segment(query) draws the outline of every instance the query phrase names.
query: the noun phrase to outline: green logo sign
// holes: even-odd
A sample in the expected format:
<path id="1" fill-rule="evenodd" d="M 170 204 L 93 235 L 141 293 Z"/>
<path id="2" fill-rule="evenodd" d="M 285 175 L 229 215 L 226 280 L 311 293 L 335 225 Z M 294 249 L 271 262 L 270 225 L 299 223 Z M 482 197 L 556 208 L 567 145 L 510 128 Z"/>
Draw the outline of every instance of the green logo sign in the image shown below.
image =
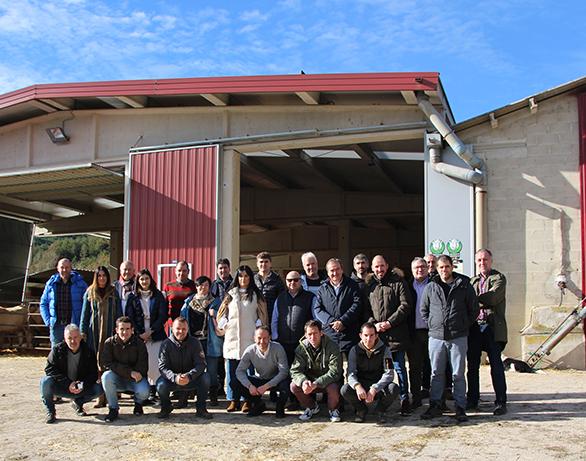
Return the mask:
<path id="1" fill-rule="evenodd" d="M 462 242 L 456 239 L 452 239 L 447 242 L 447 249 L 449 254 L 453 257 L 457 256 L 461 253 L 462 249 Z"/>
<path id="2" fill-rule="evenodd" d="M 430 244 L 429 249 L 431 253 L 435 255 L 439 255 L 443 254 L 445 247 L 445 245 L 443 241 L 439 239 L 434 239 Z"/>

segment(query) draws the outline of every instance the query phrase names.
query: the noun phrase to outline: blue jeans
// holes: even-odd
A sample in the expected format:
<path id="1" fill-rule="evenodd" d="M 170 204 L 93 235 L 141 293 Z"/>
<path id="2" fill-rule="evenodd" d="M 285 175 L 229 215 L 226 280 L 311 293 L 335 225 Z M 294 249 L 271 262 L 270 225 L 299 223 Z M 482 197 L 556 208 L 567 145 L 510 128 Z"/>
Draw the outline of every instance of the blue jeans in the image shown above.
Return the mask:
<path id="1" fill-rule="evenodd" d="M 408 399 L 409 395 L 409 387 L 408 376 L 406 367 L 405 362 L 405 351 L 395 351 L 391 353 L 393 363 L 393 367 L 396 372 L 398 377 L 400 397 L 401 401 Z"/>
<path id="2" fill-rule="evenodd" d="M 218 388 L 218 363 L 220 358 L 216 357 L 206 356 L 207 372 L 209 376 L 210 384 L 210 388 Z"/>
<path id="3" fill-rule="evenodd" d="M 82 405 L 100 396 L 103 392 L 101 385 L 98 383 L 93 383 L 93 385 L 83 389 L 81 393 L 75 394 L 69 392 L 69 386 L 57 381 L 52 377 L 48 376 L 44 376 L 40 381 L 41 398 L 48 412 L 55 413 L 54 396 L 65 397 L 74 400 L 78 405 Z"/>
<path id="4" fill-rule="evenodd" d="M 51 345 L 52 347 L 61 342 L 64 340 L 64 329 L 66 325 L 60 324 L 56 324 L 51 327 L 49 327 L 50 333 L 50 339 Z"/>
<path id="5" fill-rule="evenodd" d="M 158 379 L 156 384 L 161 404 L 161 408 L 170 408 L 171 406 L 170 394 L 174 391 L 188 391 L 195 390 L 197 398 L 196 408 L 201 409 L 206 409 L 206 400 L 209 389 L 210 378 L 207 372 L 204 372 L 196 378 L 192 380 L 186 385 L 178 385 L 177 383 L 169 381 L 167 378 L 162 376 Z"/>
<path id="6" fill-rule="evenodd" d="M 108 407 L 112 409 L 119 409 L 117 393 L 120 392 L 134 392 L 134 403 L 141 404 L 149 397 L 150 387 L 147 378 L 143 377 L 139 382 L 136 382 L 132 379 L 127 379 L 122 377 L 111 370 L 107 370 L 102 374 L 101 381 L 108 403 Z"/>
<path id="7" fill-rule="evenodd" d="M 507 388 L 504 368 L 501 357 L 502 350 L 501 345 L 494 340 L 494 334 L 490 325 L 483 325 L 482 327 L 475 323 L 470 329 L 468 340 L 468 350 L 467 355 L 468 369 L 467 373 L 468 389 L 467 400 L 469 404 L 476 406 L 480 398 L 479 370 L 482 351 L 486 351 L 489 358 L 492 383 L 496 396 L 495 404 L 505 404 L 507 401 Z"/>
<path id="8" fill-rule="evenodd" d="M 226 367 L 226 398 L 228 401 L 241 400 L 242 398 L 240 385 L 238 380 L 236 376 L 236 370 L 240 361 L 241 360 L 229 359 L 225 359 Z"/>
<path id="9" fill-rule="evenodd" d="M 431 365 L 431 383 L 430 402 L 436 405 L 440 405 L 445 386 L 446 377 L 445 372 L 448 361 L 451 365 L 452 369 L 453 390 L 452 393 L 457 406 L 464 409 L 466 408 L 466 385 L 465 374 L 466 356 L 468 343 L 468 339 L 466 336 L 449 340 L 441 340 L 429 337 L 429 353 Z"/>

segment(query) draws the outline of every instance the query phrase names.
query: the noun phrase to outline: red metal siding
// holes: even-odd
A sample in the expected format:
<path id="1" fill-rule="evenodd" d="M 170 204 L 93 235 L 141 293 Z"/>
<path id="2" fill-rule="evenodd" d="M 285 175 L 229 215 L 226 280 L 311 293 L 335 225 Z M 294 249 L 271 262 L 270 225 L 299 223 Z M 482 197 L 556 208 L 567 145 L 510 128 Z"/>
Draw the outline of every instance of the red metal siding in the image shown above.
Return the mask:
<path id="1" fill-rule="evenodd" d="M 580 145 L 579 144 L 580 154 L 580 159 L 579 163 L 580 173 L 580 194 L 581 216 L 582 262 L 582 294 L 586 293 L 586 93 L 582 93 L 578 97 L 579 127 Z M 586 318 L 583 322 L 583 330 L 586 339 Z"/>
<path id="2" fill-rule="evenodd" d="M 152 152 L 131 155 L 131 174 L 128 255 L 138 268 L 148 268 L 156 279 L 157 265 L 183 259 L 193 264 L 193 272 L 191 276 L 207 275 L 213 278 L 214 273 L 216 242 L 216 204 L 217 166 L 218 146 L 211 146 Z"/>

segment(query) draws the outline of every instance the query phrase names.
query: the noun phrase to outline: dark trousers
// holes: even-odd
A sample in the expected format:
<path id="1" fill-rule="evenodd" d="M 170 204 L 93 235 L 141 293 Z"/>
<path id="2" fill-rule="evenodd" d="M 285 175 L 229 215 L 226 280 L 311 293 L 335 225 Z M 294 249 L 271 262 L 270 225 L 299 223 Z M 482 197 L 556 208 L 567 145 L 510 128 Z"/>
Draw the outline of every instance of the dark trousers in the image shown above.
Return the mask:
<path id="1" fill-rule="evenodd" d="M 295 356 L 295 351 L 299 343 L 297 343 L 299 342 L 291 344 L 287 343 L 280 343 L 283 347 L 285 351 L 289 368 L 290 368 L 294 360 Z"/>
<path id="2" fill-rule="evenodd" d="M 44 376 L 40 382 L 41 397 L 47 411 L 51 413 L 55 413 L 54 396 L 69 398 L 75 401 L 78 405 L 82 405 L 94 399 L 103 394 L 102 386 L 98 383 L 93 383 L 92 386 L 86 387 L 78 394 L 69 393 L 69 385 L 64 384 L 57 381 L 52 377 L 48 376 Z"/>
<path id="3" fill-rule="evenodd" d="M 413 337 L 411 346 L 407 353 L 409 365 L 409 374 L 410 386 L 413 400 L 421 400 L 421 394 L 423 388 L 429 390 L 430 386 L 431 373 L 431 369 L 428 351 L 428 330 L 422 329 L 416 329 Z"/>
<path id="4" fill-rule="evenodd" d="M 378 392 L 375 397 L 375 401 L 377 402 L 376 411 L 381 412 L 385 412 L 399 394 L 399 387 L 394 383 L 390 383 L 388 386 Z M 368 409 L 365 401 L 359 399 L 357 395 L 356 390 L 347 383 L 341 388 L 341 394 L 345 400 L 351 404 L 356 412 L 362 412 L 366 413 Z M 369 386 L 365 386 L 365 388 L 368 392 Z"/>
<path id="5" fill-rule="evenodd" d="M 290 389 L 289 391 L 290 382 L 289 378 L 285 378 L 276 385 L 270 389 L 271 391 L 275 390 L 277 393 L 277 404 L 285 405 L 290 395 Z M 241 394 L 254 405 L 260 403 L 262 396 L 252 396 L 248 388 L 238 381 L 241 389 Z M 255 387 L 259 387 L 265 384 L 270 380 L 266 379 L 263 379 L 253 376 L 249 376 L 248 379 Z"/>
<path id="6" fill-rule="evenodd" d="M 168 379 L 162 376 L 157 380 L 157 391 L 160 398 L 161 408 L 171 408 L 170 394 L 174 391 L 190 391 L 195 390 L 197 398 L 196 407 L 198 409 L 206 409 L 206 400 L 209 389 L 209 384 L 210 380 L 207 371 L 195 378 L 185 385 L 178 385 L 177 383 L 169 381 Z"/>
<path id="7" fill-rule="evenodd" d="M 490 364 L 490 368 L 492 383 L 496 396 L 495 403 L 506 404 L 507 400 L 507 388 L 504 368 L 501 357 L 502 345 L 494 340 L 494 334 L 491 325 L 485 325 L 481 326 L 475 323 L 470 329 L 468 340 L 467 365 L 468 370 L 467 375 L 468 387 L 467 400 L 468 404 L 477 405 L 480 397 L 479 371 L 482 351 L 487 353 Z"/>

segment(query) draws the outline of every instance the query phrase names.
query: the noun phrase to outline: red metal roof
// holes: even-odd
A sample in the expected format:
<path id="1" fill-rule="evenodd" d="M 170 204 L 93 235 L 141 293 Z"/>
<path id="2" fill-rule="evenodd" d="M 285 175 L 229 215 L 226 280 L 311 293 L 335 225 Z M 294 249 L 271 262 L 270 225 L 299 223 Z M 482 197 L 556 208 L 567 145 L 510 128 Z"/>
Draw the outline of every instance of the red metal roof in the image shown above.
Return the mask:
<path id="1" fill-rule="evenodd" d="M 316 92 L 386 92 L 409 91 L 439 91 L 439 72 L 397 72 L 393 73 L 310 74 L 255 76 L 219 77 L 138 80 L 44 84 L 35 85 L 0 95 L 0 109 L 36 99 L 94 97 L 180 95 L 218 93 L 222 94 Z"/>

